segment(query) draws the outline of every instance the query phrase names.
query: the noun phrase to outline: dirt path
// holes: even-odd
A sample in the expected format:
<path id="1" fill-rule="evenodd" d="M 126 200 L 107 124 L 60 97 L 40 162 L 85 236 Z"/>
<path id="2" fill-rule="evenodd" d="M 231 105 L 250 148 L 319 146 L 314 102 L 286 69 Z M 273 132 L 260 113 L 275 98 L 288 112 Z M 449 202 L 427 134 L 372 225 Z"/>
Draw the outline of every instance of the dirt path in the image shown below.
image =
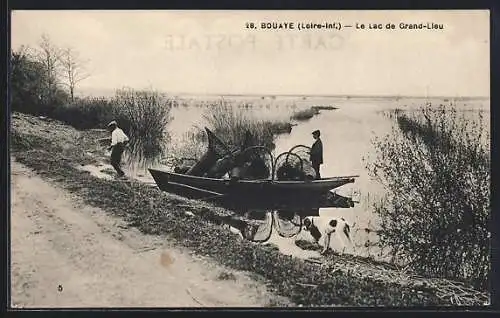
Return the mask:
<path id="1" fill-rule="evenodd" d="M 164 237 L 143 235 L 135 229 L 128 229 L 120 219 L 107 215 L 104 211 L 82 204 L 78 198 L 41 179 L 26 167 L 12 160 L 12 205 L 11 224 L 12 306 L 17 307 L 139 307 L 143 306 L 176 307 L 245 306 L 287 305 L 287 301 L 268 293 L 263 283 L 254 281 L 245 274 L 226 269 L 202 258 L 172 247 Z"/>

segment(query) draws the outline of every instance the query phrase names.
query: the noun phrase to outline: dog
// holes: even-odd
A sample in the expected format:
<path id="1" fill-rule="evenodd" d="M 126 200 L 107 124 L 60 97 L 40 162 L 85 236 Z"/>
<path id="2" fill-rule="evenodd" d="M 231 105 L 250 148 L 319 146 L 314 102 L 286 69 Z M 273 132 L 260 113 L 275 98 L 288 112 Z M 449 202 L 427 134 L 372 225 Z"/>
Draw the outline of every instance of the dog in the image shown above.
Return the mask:
<path id="1" fill-rule="evenodd" d="M 321 254 L 323 255 L 327 252 L 330 246 L 331 235 L 337 232 L 337 236 L 346 238 L 353 247 L 352 241 L 350 237 L 350 233 L 351 225 L 343 218 L 329 217 L 309 216 L 303 219 L 303 229 L 311 234 L 315 240 L 317 244 L 324 245 Z M 320 244 L 320 240 L 322 240 L 322 244 Z"/>

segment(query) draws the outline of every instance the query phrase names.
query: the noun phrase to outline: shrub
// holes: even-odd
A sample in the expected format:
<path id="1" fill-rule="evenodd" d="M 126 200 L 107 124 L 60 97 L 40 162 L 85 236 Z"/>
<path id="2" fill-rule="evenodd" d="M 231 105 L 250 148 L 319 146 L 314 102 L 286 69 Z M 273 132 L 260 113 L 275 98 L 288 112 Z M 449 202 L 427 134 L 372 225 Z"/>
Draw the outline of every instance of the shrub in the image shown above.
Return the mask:
<path id="1" fill-rule="evenodd" d="M 50 117 L 61 121 L 78 129 L 105 128 L 108 123 L 115 117 L 116 110 L 111 100 L 105 98 L 89 97 L 77 98 L 71 103 L 57 107 L 53 111 Z"/>
<path id="2" fill-rule="evenodd" d="M 394 258 L 405 262 L 412 268 L 427 275 L 463 280 L 477 287 L 486 288 L 488 283 L 490 235 L 488 224 L 490 212 L 490 160 L 488 147 L 484 142 L 485 131 L 482 119 L 482 112 L 478 112 L 478 120 L 468 119 L 463 111 L 460 115 L 456 108 L 442 106 L 433 108 L 430 104 L 413 113 L 400 111 L 394 112 L 395 125 L 391 133 L 380 139 L 375 139 L 376 158 L 367 165 L 371 175 L 383 184 L 388 191 L 386 196 L 381 202 L 374 205 L 375 211 L 381 218 L 380 243 L 384 246 L 392 246 Z"/>
<path id="3" fill-rule="evenodd" d="M 171 102 L 167 97 L 154 91 L 135 91 L 131 89 L 122 89 L 117 91 L 113 102 L 116 106 L 115 111 L 115 118 L 120 126 L 128 135 L 130 139 L 128 151 L 130 161 L 134 161 L 143 166 L 151 165 L 156 163 L 164 157 L 166 150 L 166 144 L 168 140 L 167 127 L 170 117 Z"/>
<path id="4" fill-rule="evenodd" d="M 56 86 L 48 90 L 47 82 L 48 82 L 45 68 L 43 64 L 35 59 L 29 52 L 28 48 L 23 48 L 17 52 L 12 52 L 11 56 L 10 83 L 10 90 L 12 110 L 35 115 L 39 115 L 52 116 L 52 112 L 58 107 L 65 104 L 68 100 L 68 96 L 63 90 Z"/>
<path id="5" fill-rule="evenodd" d="M 12 110 L 30 113 L 36 115 L 38 115 L 37 105 L 39 104 L 39 97 L 41 94 L 44 79 L 43 76 L 43 67 L 38 63 L 36 63 L 28 58 L 24 52 L 20 51 L 21 52 L 13 52 L 11 56 L 10 82 L 11 102 Z"/>

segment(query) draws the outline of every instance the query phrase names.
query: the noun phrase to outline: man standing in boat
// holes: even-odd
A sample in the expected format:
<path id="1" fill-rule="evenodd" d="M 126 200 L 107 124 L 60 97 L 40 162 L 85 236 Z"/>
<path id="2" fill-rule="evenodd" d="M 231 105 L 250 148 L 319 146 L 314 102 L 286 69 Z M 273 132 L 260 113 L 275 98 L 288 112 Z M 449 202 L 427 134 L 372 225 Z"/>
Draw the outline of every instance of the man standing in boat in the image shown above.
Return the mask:
<path id="1" fill-rule="evenodd" d="M 121 158 L 129 139 L 122 129 L 119 128 L 116 121 L 112 120 L 108 125 L 108 129 L 111 133 L 111 144 L 108 148 L 108 150 L 111 150 L 111 164 L 116 171 L 119 177 L 123 177 L 125 174 L 121 168 Z"/>
<path id="2" fill-rule="evenodd" d="M 316 130 L 312 132 L 313 137 L 315 141 L 312 146 L 310 152 L 310 160 L 314 170 L 315 170 L 316 175 L 316 179 L 320 179 L 321 178 L 320 171 L 320 165 L 323 164 L 323 149 L 322 142 L 320 138 L 320 130 Z"/>

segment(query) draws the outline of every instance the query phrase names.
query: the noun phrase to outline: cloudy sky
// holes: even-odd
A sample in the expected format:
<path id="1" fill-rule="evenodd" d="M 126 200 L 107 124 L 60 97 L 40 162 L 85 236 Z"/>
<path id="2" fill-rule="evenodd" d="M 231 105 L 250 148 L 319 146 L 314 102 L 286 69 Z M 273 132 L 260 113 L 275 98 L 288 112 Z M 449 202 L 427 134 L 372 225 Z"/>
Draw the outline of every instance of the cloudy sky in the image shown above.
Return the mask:
<path id="1" fill-rule="evenodd" d="M 177 93 L 276 94 L 302 94 L 333 95 L 340 94 L 480 96 L 489 96 L 489 11 L 275 11 L 30 11 L 13 11 L 11 23 L 11 44 L 14 51 L 24 44 L 36 48 L 44 32 L 58 47 L 73 47 L 85 61 L 91 77 L 81 83 L 81 88 L 87 90 L 113 90 L 120 87 L 151 88 Z M 246 29 L 246 22 L 255 22 L 259 28 L 262 22 L 294 22 L 295 30 L 278 30 Z M 298 23 L 341 23 L 342 30 L 297 30 Z M 443 30 L 400 30 L 400 23 L 432 23 L 443 25 Z M 369 30 L 369 24 L 380 24 L 384 27 L 388 22 L 396 25 L 394 30 Z M 365 30 L 356 29 L 356 25 L 365 24 Z"/>

